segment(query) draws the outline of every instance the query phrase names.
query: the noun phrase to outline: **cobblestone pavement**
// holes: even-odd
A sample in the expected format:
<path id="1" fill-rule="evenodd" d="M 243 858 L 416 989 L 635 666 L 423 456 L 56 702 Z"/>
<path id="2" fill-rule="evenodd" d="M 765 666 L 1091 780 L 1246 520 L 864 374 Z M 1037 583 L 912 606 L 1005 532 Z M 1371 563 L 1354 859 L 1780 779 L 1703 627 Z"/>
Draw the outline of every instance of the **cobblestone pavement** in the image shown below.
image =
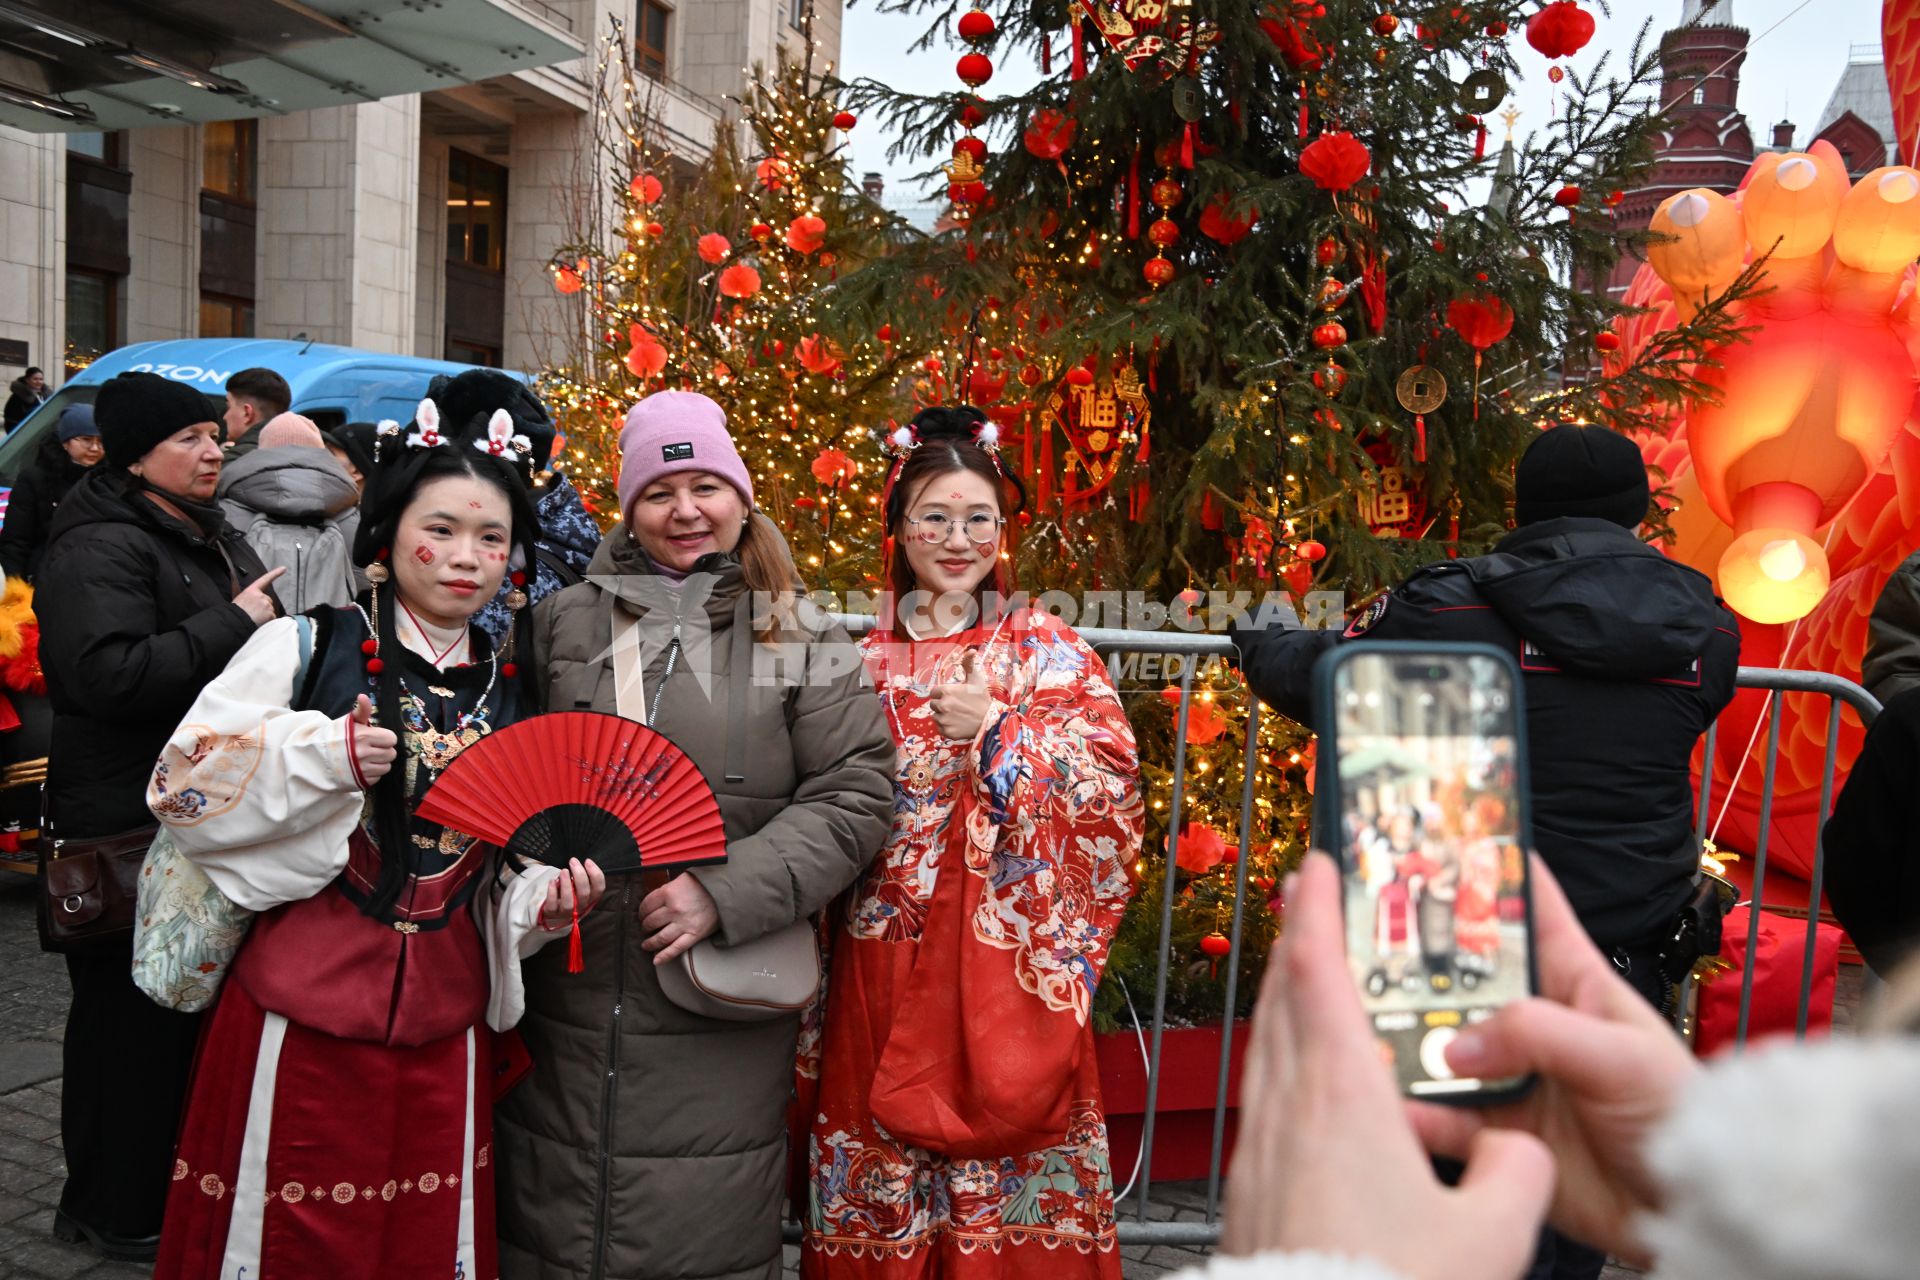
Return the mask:
<path id="1" fill-rule="evenodd" d="M 8 872 L 0 872 L 0 997 L 0 1276 L 52 1280 L 146 1280 L 147 1267 L 101 1260 L 87 1249 L 54 1241 L 50 1228 L 64 1173 L 59 1140 L 59 1047 L 67 1002 L 66 970 L 58 957 L 40 952 L 35 931 L 33 881 Z M 1207 1251 L 1199 1246 L 1138 1245 L 1122 1247 L 1126 1280 L 1146 1280 L 1203 1262 Z M 1205 1184 L 1177 1183 L 1153 1187 L 1148 1220 L 1196 1223 L 1205 1221 Z M 1859 998 L 1859 968 L 1843 967 L 1837 1022 L 1849 1026 Z M 1629 1280 L 1640 1273 L 1614 1266 L 1602 1280 Z M 797 1275 L 797 1249 L 788 1247 L 786 1274 Z M 1135 1211 L 1123 1204 L 1123 1220 Z"/>

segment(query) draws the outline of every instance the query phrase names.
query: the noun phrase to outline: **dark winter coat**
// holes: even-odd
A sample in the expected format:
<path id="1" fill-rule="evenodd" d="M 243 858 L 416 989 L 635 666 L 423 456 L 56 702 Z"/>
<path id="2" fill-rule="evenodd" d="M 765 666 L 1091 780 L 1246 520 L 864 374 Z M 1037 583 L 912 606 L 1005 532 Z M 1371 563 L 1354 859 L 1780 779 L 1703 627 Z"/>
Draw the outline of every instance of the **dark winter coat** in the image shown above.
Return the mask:
<path id="1" fill-rule="evenodd" d="M 583 923 L 585 972 L 568 974 L 565 947 L 549 946 L 523 964 L 528 1009 L 521 1024 L 535 1072 L 496 1109 L 500 1269 L 504 1279 L 777 1280 L 781 1270 L 780 1219 L 788 1158 L 785 1119 L 792 1084 L 799 1016 L 760 1022 L 721 1022 L 685 1012 L 663 996 L 634 911 L 655 880 L 621 876 Z M 720 946 L 746 942 L 818 912 L 857 877 L 881 846 L 890 827 L 894 747 L 850 638 L 837 628 L 791 649 L 808 678 L 759 680 L 771 654 L 735 616 L 747 595 L 737 561 L 713 555 L 679 593 L 669 591 L 622 527 L 614 528 L 589 566 L 588 579 L 546 600 L 534 613 L 528 667 L 550 710 L 616 710 L 615 682 L 608 656 L 616 607 L 638 617 L 646 701 L 661 693 L 656 725 L 691 755 L 718 793 L 728 841 L 727 864 L 692 869 L 718 907 Z M 670 640 L 677 630 L 684 649 L 663 687 Z"/>
<path id="2" fill-rule="evenodd" d="M 252 635 L 256 625 L 232 598 L 265 571 L 253 553 L 211 508 L 199 508 L 206 526 L 192 527 L 147 501 L 124 471 L 101 464 L 76 485 L 54 518 L 34 602 L 40 626 L 40 652 L 54 714 L 48 770 L 49 807 L 57 830 L 65 836 L 106 835 L 152 823 L 144 792 L 162 747 L 202 689 Z"/>
<path id="3" fill-rule="evenodd" d="M 292 613 L 323 606 L 347 606 L 360 590 L 351 555 L 359 520 L 359 490 L 345 470 L 324 448 L 292 446 L 253 451 L 224 463 L 217 496 L 229 525 L 242 535 L 267 567 L 286 567 L 288 573 L 276 583 L 276 594 Z"/>
<path id="4" fill-rule="evenodd" d="M 1835 916 L 1867 962 L 1881 977 L 1888 977 L 1920 945 L 1920 830 L 1914 821 L 1916 784 L 1920 784 L 1920 687 L 1897 692 L 1874 721 L 1824 829 L 1824 886 Z"/>
<path id="5" fill-rule="evenodd" d="M 33 580 L 39 568 L 57 506 L 89 469 L 72 460 L 56 437 L 50 434 L 31 463 L 22 471 L 8 498 L 4 526 L 0 528 L 0 569 L 8 576 Z"/>
<path id="6" fill-rule="evenodd" d="M 1529 525 L 1510 534 L 1488 556 L 1430 564 L 1359 615 L 1342 638 L 1326 631 L 1274 630 L 1236 633 L 1253 692 L 1282 713 L 1309 724 L 1313 663 L 1342 639 L 1485 642 L 1512 654 L 1523 670 L 1534 841 L 1595 941 L 1607 947 L 1655 942 L 1683 906 L 1698 868 L 1689 759 L 1698 739 L 1734 695 L 1740 641 L 1736 617 L 1715 597 L 1706 575 L 1666 557 L 1621 526 L 1591 518 L 1562 518 Z"/>
<path id="7" fill-rule="evenodd" d="M 35 392 L 22 377 L 14 380 L 9 384 L 9 395 L 0 417 L 6 432 L 10 432 L 49 397 L 50 391 Z"/>
<path id="8" fill-rule="evenodd" d="M 1862 684 L 1886 705 L 1902 694 L 1920 686 L 1920 551 L 1906 558 L 1889 577 L 1873 607 L 1869 622 L 1869 645 L 1862 664 Z"/>

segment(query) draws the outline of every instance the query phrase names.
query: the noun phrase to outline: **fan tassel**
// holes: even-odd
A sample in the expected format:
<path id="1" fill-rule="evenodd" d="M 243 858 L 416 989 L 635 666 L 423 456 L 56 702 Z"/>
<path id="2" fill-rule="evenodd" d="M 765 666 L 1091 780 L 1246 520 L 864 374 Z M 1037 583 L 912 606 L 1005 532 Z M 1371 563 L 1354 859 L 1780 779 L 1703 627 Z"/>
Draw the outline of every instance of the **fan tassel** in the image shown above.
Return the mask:
<path id="1" fill-rule="evenodd" d="M 574 974 L 584 971 L 584 956 L 577 896 L 573 904 L 568 953 L 568 972 Z"/>

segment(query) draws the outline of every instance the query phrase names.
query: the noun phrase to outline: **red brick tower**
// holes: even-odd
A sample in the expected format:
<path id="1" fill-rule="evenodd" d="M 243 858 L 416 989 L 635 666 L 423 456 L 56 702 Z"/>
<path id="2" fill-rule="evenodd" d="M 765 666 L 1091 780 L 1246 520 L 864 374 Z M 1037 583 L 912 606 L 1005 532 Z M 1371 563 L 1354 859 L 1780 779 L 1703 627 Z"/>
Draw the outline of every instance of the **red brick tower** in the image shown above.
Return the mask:
<path id="1" fill-rule="evenodd" d="M 1700 186 L 1726 193 L 1734 191 L 1756 154 L 1746 119 L 1737 106 L 1739 81 L 1750 32 L 1733 24 L 1732 0 L 1686 0 L 1680 28 L 1667 32 L 1661 41 L 1662 101 L 1669 123 L 1656 136 L 1654 166 L 1646 184 L 1627 193 L 1616 213 L 1622 227 L 1645 228 L 1659 203 L 1681 190 Z M 1622 295 L 1642 262 L 1629 254 L 1617 264 L 1607 283 L 1611 297 Z"/>

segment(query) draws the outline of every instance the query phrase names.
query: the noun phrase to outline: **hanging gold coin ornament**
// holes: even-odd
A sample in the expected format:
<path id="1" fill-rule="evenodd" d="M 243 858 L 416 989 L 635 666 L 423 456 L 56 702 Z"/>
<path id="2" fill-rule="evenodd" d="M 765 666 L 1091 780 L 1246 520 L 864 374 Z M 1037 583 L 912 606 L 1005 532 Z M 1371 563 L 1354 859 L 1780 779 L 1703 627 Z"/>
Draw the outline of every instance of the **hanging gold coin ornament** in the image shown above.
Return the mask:
<path id="1" fill-rule="evenodd" d="M 1445 402 L 1447 395 L 1447 384 L 1443 375 L 1435 368 L 1423 365 L 1408 367 L 1398 378 L 1395 385 L 1396 398 L 1403 409 L 1415 415 L 1415 439 L 1414 458 L 1416 462 L 1425 462 L 1427 456 L 1425 414 L 1436 410 Z"/>
<path id="2" fill-rule="evenodd" d="M 1508 90 L 1507 82 L 1499 73 L 1491 69 L 1481 69 L 1471 74 L 1461 83 L 1456 100 L 1463 111 L 1484 116 L 1505 100 Z"/>

